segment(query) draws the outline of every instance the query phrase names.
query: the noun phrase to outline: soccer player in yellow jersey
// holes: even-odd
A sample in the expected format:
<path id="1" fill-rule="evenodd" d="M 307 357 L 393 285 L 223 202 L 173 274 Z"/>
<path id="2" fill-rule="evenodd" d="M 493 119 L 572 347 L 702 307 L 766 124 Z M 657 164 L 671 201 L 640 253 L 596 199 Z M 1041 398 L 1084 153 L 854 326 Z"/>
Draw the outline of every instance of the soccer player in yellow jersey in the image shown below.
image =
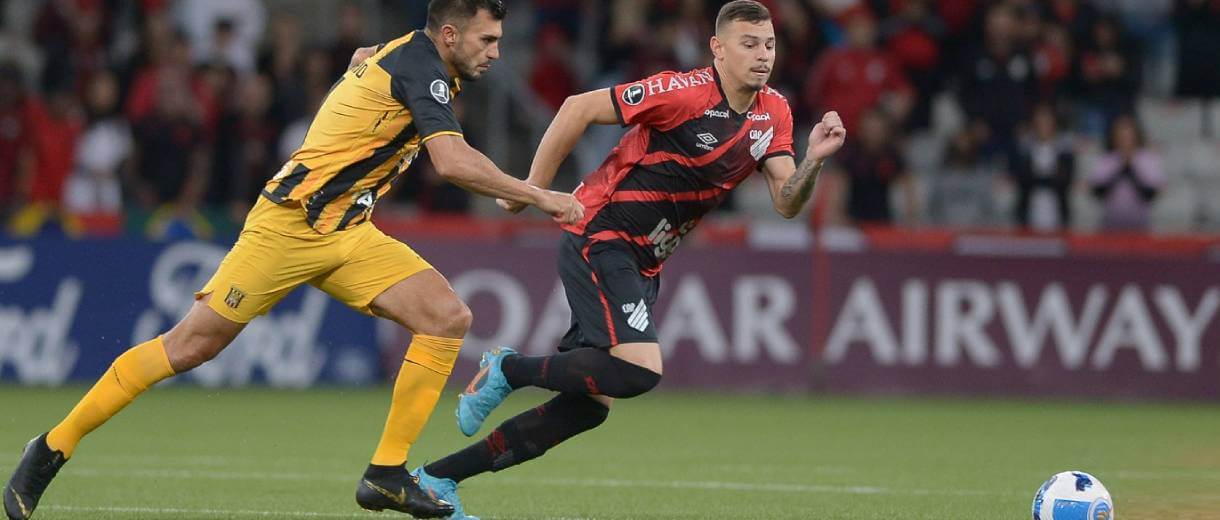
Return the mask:
<path id="1" fill-rule="evenodd" d="M 581 221 L 583 208 L 572 195 L 538 189 L 499 171 L 491 161 L 465 143 L 451 104 L 463 81 L 477 80 L 499 56 L 498 44 L 506 11 L 500 0 L 431 0 L 426 28 L 379 46 L 344 75 L 325 99 L 300 149 L 266 185 L 235 244 L 210 281 L 196 295 L 197 302 L 184 319 L 164 335 L 124 352 L 62 422 L 30 442 L 4 491 L 4 508 L 10 520 L 29 520 L 49 482 L 75 450 L 82 437 L 96 429 L 156 382 L 196 367 L 218 355 L 251 320 L 265 313 L 291 290 L 307 282 L 361 312 L 393 320 L 414 334 L 393 390 L 392 402 L 381 439 L 357 488 L 356 501 L 364 509 L 401 511 L 423 519 L 450 516 L 454 507 L 423 492 L 405 468 L 409 448 L 417 438 L 440 395 L 472 319 L 469 309 L 454 293 L 444 277 L 406 245 L 383 234 L 368 220 L 376 202 L 425 146 L 439 175 L 469 191 L 536 206 L 564 225 Z"/>

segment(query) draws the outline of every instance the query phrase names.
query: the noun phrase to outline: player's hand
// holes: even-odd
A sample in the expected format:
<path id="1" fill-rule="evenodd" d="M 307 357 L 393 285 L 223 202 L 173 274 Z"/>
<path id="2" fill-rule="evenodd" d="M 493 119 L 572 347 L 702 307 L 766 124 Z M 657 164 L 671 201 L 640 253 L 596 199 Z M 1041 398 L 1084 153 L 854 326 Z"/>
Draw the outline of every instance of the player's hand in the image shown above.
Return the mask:
<path id="1" fill-rule="evenodd" d="M 359 48 L 355 51 L 349 64 L 349 70 L 356 67 L 375 54 L 378 49 L 374 45 L 369 47 Z"/>
<path id="2" fill-rule="evenodd" d="M 816 160 L 824 160 L 838 151 L 844 144 L 847 132 L 838 113 L 832 111 L 825 113 L 822 119 L 813 129 L 809 137 L 808 154 L 812 155 Z"/>
<path id="3" fill-rule="evenodd" d="M 515 214 L 519 213 L 525 209 L 528 205 L 524 203 L 512 201 L 504 199 L 496 199 L 496 204 L 501 208 L 510 213 Z"/>
<path id="4" fill-rule="evenodd" d="M 542 190 L 535 205 L 544 212 L 552 216 L 553 220 L 561 224 L 574 224 L 580 222 L 584 217 L 584 207 L 573 195 L 549 190 Z"/>

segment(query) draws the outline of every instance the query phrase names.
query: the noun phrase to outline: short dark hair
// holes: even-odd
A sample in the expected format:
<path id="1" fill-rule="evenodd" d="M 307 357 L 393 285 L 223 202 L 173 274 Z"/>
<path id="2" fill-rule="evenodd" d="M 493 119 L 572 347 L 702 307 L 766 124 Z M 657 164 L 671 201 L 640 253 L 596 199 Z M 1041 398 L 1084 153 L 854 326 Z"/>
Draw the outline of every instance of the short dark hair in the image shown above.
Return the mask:
<path id="1" fill-rule="evenodd" d="M 460 23 L 476 16 L 480 10 L 487 10 L 495 20 L 503 20 L 508 12 L 501 0 L 431 0 L 428 5 L 426 28 L 430 31 L 439 31 L 442 26 L 449 23 Z"/>
<path id="2" fill-rule="evenodd" d="M 719 31 L 726 25 L 731 22 L 738 21 L 742 21 L 750 23 L 757 23 L 771 20 L 771 14 L 767 7 L 755 0 L 734 0 L 724 5 L 720 10 L 716 20 L 716 30 Z"/>

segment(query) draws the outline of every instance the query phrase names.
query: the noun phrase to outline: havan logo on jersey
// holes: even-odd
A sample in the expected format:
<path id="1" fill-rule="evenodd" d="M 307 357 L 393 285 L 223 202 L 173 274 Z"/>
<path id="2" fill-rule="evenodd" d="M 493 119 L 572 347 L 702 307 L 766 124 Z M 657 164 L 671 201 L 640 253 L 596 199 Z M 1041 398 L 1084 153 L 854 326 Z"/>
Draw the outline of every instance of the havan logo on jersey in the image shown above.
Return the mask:
<path id="1" fill-rule="evenodd" d="M 665 77 L 656 77 L 643 83 L 646 86 L 648 95 L 654 95 L 687 88 L 694 86 L 699 86 L 715 82 L 715 78 L 710 71 L 696 71 L 695 72 L 684 74 L 676 74 Z M 630 90 L 640 83 L 638 83 L 627 89 Z"/>

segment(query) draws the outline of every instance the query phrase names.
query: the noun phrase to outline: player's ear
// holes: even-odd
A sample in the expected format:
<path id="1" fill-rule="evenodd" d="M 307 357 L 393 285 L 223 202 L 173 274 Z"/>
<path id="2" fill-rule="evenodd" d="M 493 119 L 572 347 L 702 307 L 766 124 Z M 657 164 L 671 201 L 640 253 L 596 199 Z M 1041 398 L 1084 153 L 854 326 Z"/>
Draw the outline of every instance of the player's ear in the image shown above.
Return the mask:
<path id="1" fill-rule="evenodd" d="M 441 31 L 442 42 L 450 46 L 456 45 L 459 35 L 458 29 L 453 24 L 446 24 L 442 26 Z"/>
<path id="2" fill-rule="evenodd" d="M 723 59 L 724 50 L 723 43 L 719 40 L 718 36 L 712 36 L 709 43 L 710 48 L 715 59 L 719 60 Z"/>

